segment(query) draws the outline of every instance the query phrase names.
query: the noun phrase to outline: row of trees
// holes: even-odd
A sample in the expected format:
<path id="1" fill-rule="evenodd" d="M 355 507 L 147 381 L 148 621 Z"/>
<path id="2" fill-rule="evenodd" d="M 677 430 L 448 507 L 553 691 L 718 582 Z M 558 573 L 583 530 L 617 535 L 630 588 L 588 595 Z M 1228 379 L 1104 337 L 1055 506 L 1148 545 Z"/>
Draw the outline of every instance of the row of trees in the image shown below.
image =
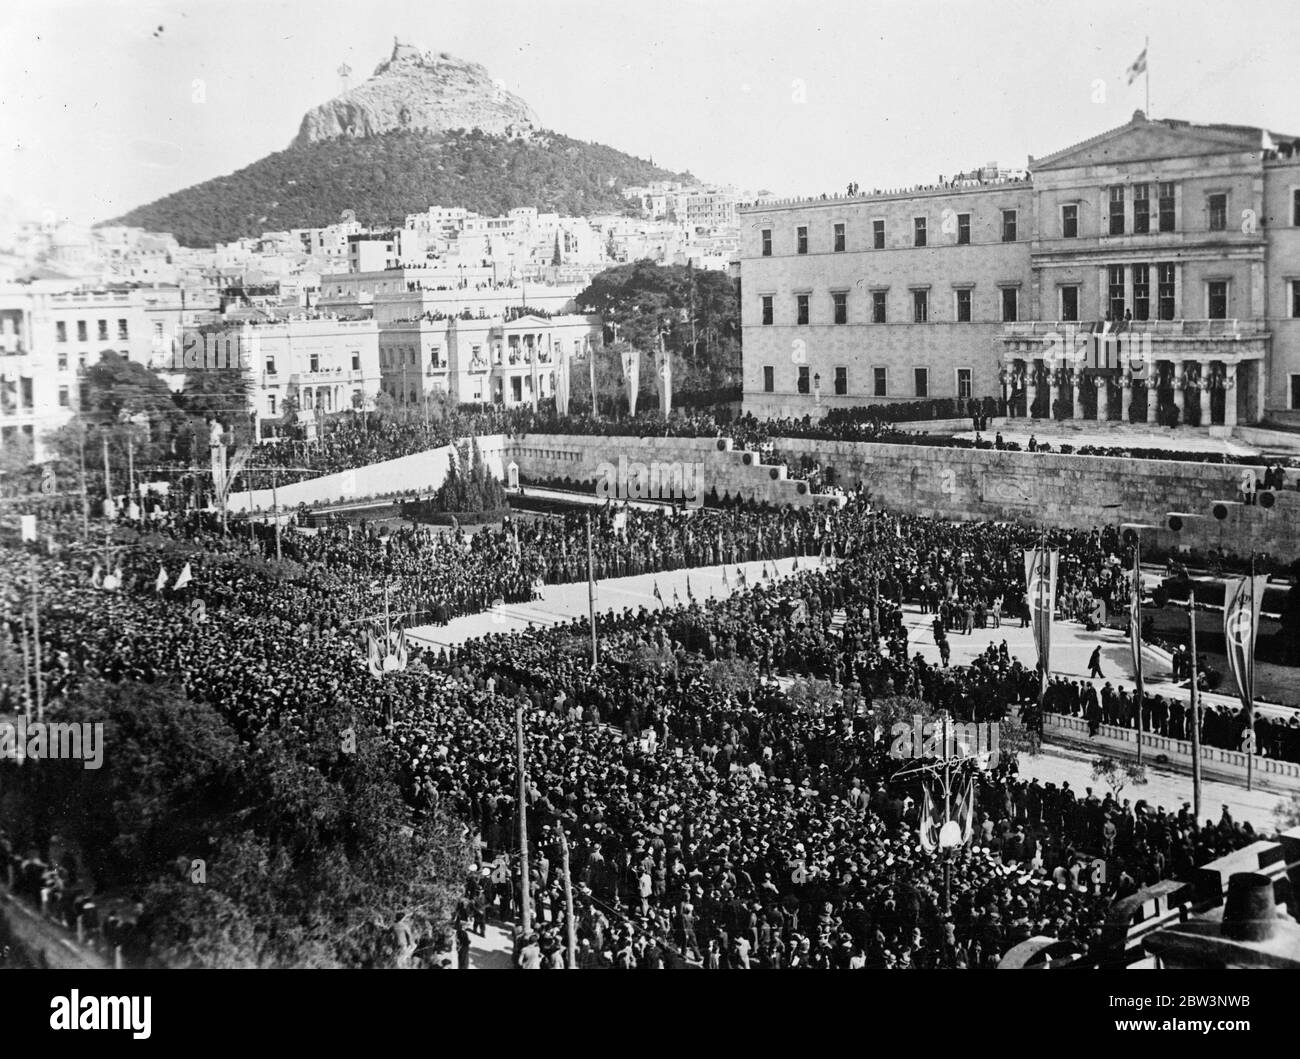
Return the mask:
<path id="1" fill-rule="evenodd" d="M 626 402 L 627 384 L 623 370 L 623 354 L 630 351 L 639 357 L 639 393 L 652 402 L 657 394 L 656 355 L 662 348 L 670 356 L 674 405 L 690 400 L 691 394 L 713 395 L 741 387 L 741 341 L 739 283 L 717 270 L 697 270 L 691 265 L 660 265 L 646 259 L 601 271 L 575 300 L 582 311 L 600 314 L 610 342 L 596 358 L 596 386 L 602 402 L 617 394 Z M 581 366 L 574 365 L 570 392 L 578 396 L 590 392 L 590 380 L 582 377 Z"/>

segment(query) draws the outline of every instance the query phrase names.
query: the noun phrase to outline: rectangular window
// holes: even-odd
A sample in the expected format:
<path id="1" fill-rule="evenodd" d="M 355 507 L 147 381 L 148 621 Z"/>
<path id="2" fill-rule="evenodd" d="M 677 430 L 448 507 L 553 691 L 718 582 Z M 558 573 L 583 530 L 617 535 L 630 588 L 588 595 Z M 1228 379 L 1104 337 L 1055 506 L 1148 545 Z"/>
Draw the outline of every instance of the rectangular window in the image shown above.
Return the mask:
<path id="1" fill-rule="evenodd" d="M 1003 322 L 1014 322 L 1018 320 L 1018 288 L 1001 288 L 1001 318 Z"/>
<path id="2" fill-rule="evenodd" d="M 927 221 L 925 217 L 918 217 L 914 219 L 914 246 L 919 247 L 925 247 L 927 244 Z"/>
<path id="3" fill-rule="evenodd" d="M 277 398 L 275 394 L 268 394 L 267 397 L 268 417 L 273 418 L 277 417 Z"/>
<path id="4" fill-rule="evenodd" d="M 1292 190 L 1292 222 L 1293 226 L 1300 226 L 1300 188 Z"/>
<path id="5" fill-rule="evenodd" d="M 834 393 L 839 396 L 843 396 L 847 394 L 847 367 L 838 365 L 835 369 L 834 388 Z"/>
<path id="6" fill-rule="evenodd" d="M 1145 264 L 1136 264 L 1131 266 L 1133 278 L 1133 315 L 1135 320 L 1148 320 L 1150 316 L 1150 266 Z"/>
<path id="7" fill-rule="evenodd" d="M 119 341 L 129 341 L 128 321 L 125 319 L 117 319 L 117 337 Z"/>
<path id="8" fill-rule="evenodd" d="M 1228 314 L 1228 281 L 1210 281 L 1207 286 L 1208 318 L 1217 320 L 1226 319 Z"/>
<path id="9" fill-rule="evenodd" d="M 836 223 L 834 226 L 834 252 L 844 252 L 846 248 L 846 227 L 844 223 Z"/>
<path id="10" fill-rule="evenodd" d="M 798 394 L 807 394 L 810 392 L 809 381 L 809 367 L 805 365 L 798 367 L 797 390 Z"/>
<path id="11" fill-rule="evenodd" d="M 1175 228 L 1175 185 L 1171 182 L 1161 182 L 1158 186 L 1158 226 L 1160 232 L 1173 232 Z"/>
<path id="12" fill-rule="evenodd" d="M 310 372 L 319 372 L 320 368 L 320 363 L 319 354 L 315 353 L 311 353 L 309 359 L 309 368 Z"/>
<path id="13" fill-rule="evenodd" d="M 58 402 L 60 407 L 70 407 L 70 392 L 68 386 L 60 386 L 58 390 Z"/>
<path id="14" fill-rule="evenodd" d="M 808 253 L 808 228 L 805 226 L 799 226 L 796 231 L 797 235 L 797 253 L 802 255 Z"/>
<path id="15" fill-rule="evenodd" d="M 882 324 L 887 322 L 887 291 L 872 291 L 872 323 Z"/>
<path id="16" fill-rule="evenodd" d="M 84 343 L 84 342 L 88 341 L 88 336 L 87 321 L 83 320 L 79 320 L 77 323 L 77 340 Z"/>
<path id="17" fill-rule="evenodd" d="M 761 305 L 761 325 L 772 325 L 774 321 L 774 316 L 773 295 L 764 295 L 760 297 Z"/>
<path id="18" fill-rule="evenodd" d="M 1067 238 L 1076 238 L 1078 234 L 1078 204 L 1067 204 L 1062 206 L 1062 237 Z"/>
<path id="19" fill-rule="evenodd" d="M 928 290 L 914 290 L 912 293 L 913 297 L 914 315 L 914 323 L 924 323 L 928 322 Z"/>
<path id="20" fill-rule="evenodd" d="M 957 398 L 964 400 L 969 400 L 973 395 L 972 370 L 967 368 L 959 368 L 957 371 Z"/>
<path id="21" fill-rule="evenodd" d="M 882 219 L 873 220 L 873 245 L 874 249 L 885 249 L 885 221 Z"/>
<path id="22" fill-rule="evenodd" d="M 1146 234 L 1150 232 L 1151 211 L 1149 193 L 1149 184 L 1142 183 L 1134 186 L 1133 221 L 1133 230 L 1135 234 Z"/>
<path id="23" fill-rule="evenodd" d="M 1108 267 L 1108 309 L 1109 319 L 1117 322 L 1123 320 L 1126 307 L 1124 265 L 1113 265 Z"/>
<path id="24" fill-rule="evenodd" d="M 1122 235 L 1125 231 L 1125 190 L 1123 185 L 1109 187 L 1109 235 Z"/>
<path id="25" fill-rule="evenodd" d="M 887 368 L 883 367 L 875 367 L 873 370 L 873 395 L 877 397 L 886 397 L 888 393 L 887 382 Z"/>
<path id="26" fill-rule="evenodd" d="M 97 337 L 99 341 L 107 341 L 109 337 L 108 321 L 104 319 L 100 319 L 97 323 Z"/>
<path id="27" fill-rule="evenodd" d="M 835 324 L 847 324 L 847 292 L 833 292 L 832 294 Z"/>
<path id="28" fill-rule="evenodd" d="M 1002 242 L 1015 242 L 1017 239 L 1017 211 L 1013 209 L 1004 209 L 1002 212 Z"/>
<path id="29" fill-rule="evenodd" d="M 1173 320 L 1175 316 L 1175 264 L 1159 264 L 1157 268 L 1157 298 L 1158 320 Z"/>
<path id="30" fill-rule="evenodd" d="M 764 392 L 770 393 L 774 392 L 774 366 L 770 365 L 765 365 L 763 369 L 763 374 L 764 380 L 763 384 Z"/>
<path id="31" fill-rule="evenodd" d="M 960 245 L 969 245 L 971 240 L 971 215 L 968 213 L 962 213 L 957 215 L 957 243 Z"/>
<path id="32" fill-rule="evenodd" d="M 62 343 L 67 342 L 67 327 L 65 321 L 58 321 L 56 324 L 56 341 Z"/>
<path id="33" fill-rule="evenodd" d="M 1223 193 L 1217 193 L 1207 196 L 1208 225 L 1210 231 L 1226 231 L 1227 201 L 1227 195 Z"/>
<path id="34" fill-rule="evenodd" d="M 767 257 L 772 256 L 772 229 L 763 229 L 761 232 L 761 255 Z"/>
<path id="35" fill-rule="evenodd" d="M 67 371 L 69 363 L 68 355 L 65 350 L 58 353 L 57 365 L 58 371 Z"/>
<path id="36" fill-rule="evenodd" d="M 796 296 L 796 323 L 800 325 L 807 325 L 809 322 L 809 307 L 810 297 L 806 294 L 800 294 Z"/>
<path id="37" fill-rule="evenodd" d="M 928 397 L 928 368 L 914 368 L 914 375 L 915 397 L 920 398 Z"/>
<path id="38" fill-rule="evenodd" d="M 275 359 L 272 357 L 267 357 L 265 363 L 265 368 L 266 374 L 273 375 L 277 373 Z"/>
<path id="39" fill-rule="evenodd" d="M 1290 282 L 1291 294 L 1291 318 L 1300 318 L 1300 281 L 1294 280 Z"/>
<path id="40" fill-rule="evenodd" d="M 971 322 L 971 301 L 972 291 L 969 289 L 959 289 L 955 291 L 956 305 L 956 309 L 955 318 L 957 322 Z"/>
<path id="41" fill-rule="evenodd" d="M 1077 285 L 1060 287 L 1061 309 L 1061 321 L 1079 321 L 1078 311 L 1079 289 Z"/>

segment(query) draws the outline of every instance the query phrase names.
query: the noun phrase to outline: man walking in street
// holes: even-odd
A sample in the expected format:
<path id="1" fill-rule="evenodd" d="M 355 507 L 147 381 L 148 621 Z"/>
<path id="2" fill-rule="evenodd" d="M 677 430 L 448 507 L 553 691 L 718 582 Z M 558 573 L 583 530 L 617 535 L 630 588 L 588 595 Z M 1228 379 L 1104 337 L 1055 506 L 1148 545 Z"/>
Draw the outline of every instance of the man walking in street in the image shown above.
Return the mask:
<path id="1" fill-rule="evenodd" d="M 1099 679 L 1104 677 L 1101 667 L 1101 647 L 1099 645 L 1094 648 L 1089 660 L 1089 669 L 1090 677 Z"/>

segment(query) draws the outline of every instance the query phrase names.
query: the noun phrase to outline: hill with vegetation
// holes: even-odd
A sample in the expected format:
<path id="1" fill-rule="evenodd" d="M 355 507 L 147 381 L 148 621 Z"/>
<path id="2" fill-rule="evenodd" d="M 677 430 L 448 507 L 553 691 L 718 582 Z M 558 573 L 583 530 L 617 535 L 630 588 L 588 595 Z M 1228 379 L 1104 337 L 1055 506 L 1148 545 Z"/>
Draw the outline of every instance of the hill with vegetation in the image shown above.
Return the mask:
<path id="1" fill-rule="evenodd" d="M 401 225 L 406 215 L 427 210 L 430 205 L 455 205 L 491 217 L 522 206 L 574 216 L 627 211 L 621 188 L 657 180 L 692 180 L 690 175 L 671 172 L 607 146 L 580 141 L 555 133 L 539 133 L 527 139 L 486 133 L 480 130 L 439 132 L 397 130 L 368 137 L 342 137 L 291 146 L 238 171 L 174 193 L 107 222 L 174 234 L 182 245 L 197 247 L 278 230 L 323 226 L 337 222 L 344 210 L 352 210 L 363 225 Z"/>

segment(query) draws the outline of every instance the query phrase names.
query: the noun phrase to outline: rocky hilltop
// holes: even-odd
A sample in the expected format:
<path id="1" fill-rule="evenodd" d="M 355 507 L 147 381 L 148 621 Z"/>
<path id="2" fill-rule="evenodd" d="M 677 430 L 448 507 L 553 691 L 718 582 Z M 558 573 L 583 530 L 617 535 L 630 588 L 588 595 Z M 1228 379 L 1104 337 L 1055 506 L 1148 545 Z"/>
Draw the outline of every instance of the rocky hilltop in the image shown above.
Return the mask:
<path id="1" fill-rule="evenodd" d="M 392 131 L 440 132 L 476 128 L 493 135 L 528 137 L 538 126 L 538 119 L 526 102 L 498 85 L 483 66 L 443 53 L 434 53 L 396 40 L 391 57 L 378 65 L 372 78 L 306 113 L 292 147 L 348 136 L 366 137 Z"/>

